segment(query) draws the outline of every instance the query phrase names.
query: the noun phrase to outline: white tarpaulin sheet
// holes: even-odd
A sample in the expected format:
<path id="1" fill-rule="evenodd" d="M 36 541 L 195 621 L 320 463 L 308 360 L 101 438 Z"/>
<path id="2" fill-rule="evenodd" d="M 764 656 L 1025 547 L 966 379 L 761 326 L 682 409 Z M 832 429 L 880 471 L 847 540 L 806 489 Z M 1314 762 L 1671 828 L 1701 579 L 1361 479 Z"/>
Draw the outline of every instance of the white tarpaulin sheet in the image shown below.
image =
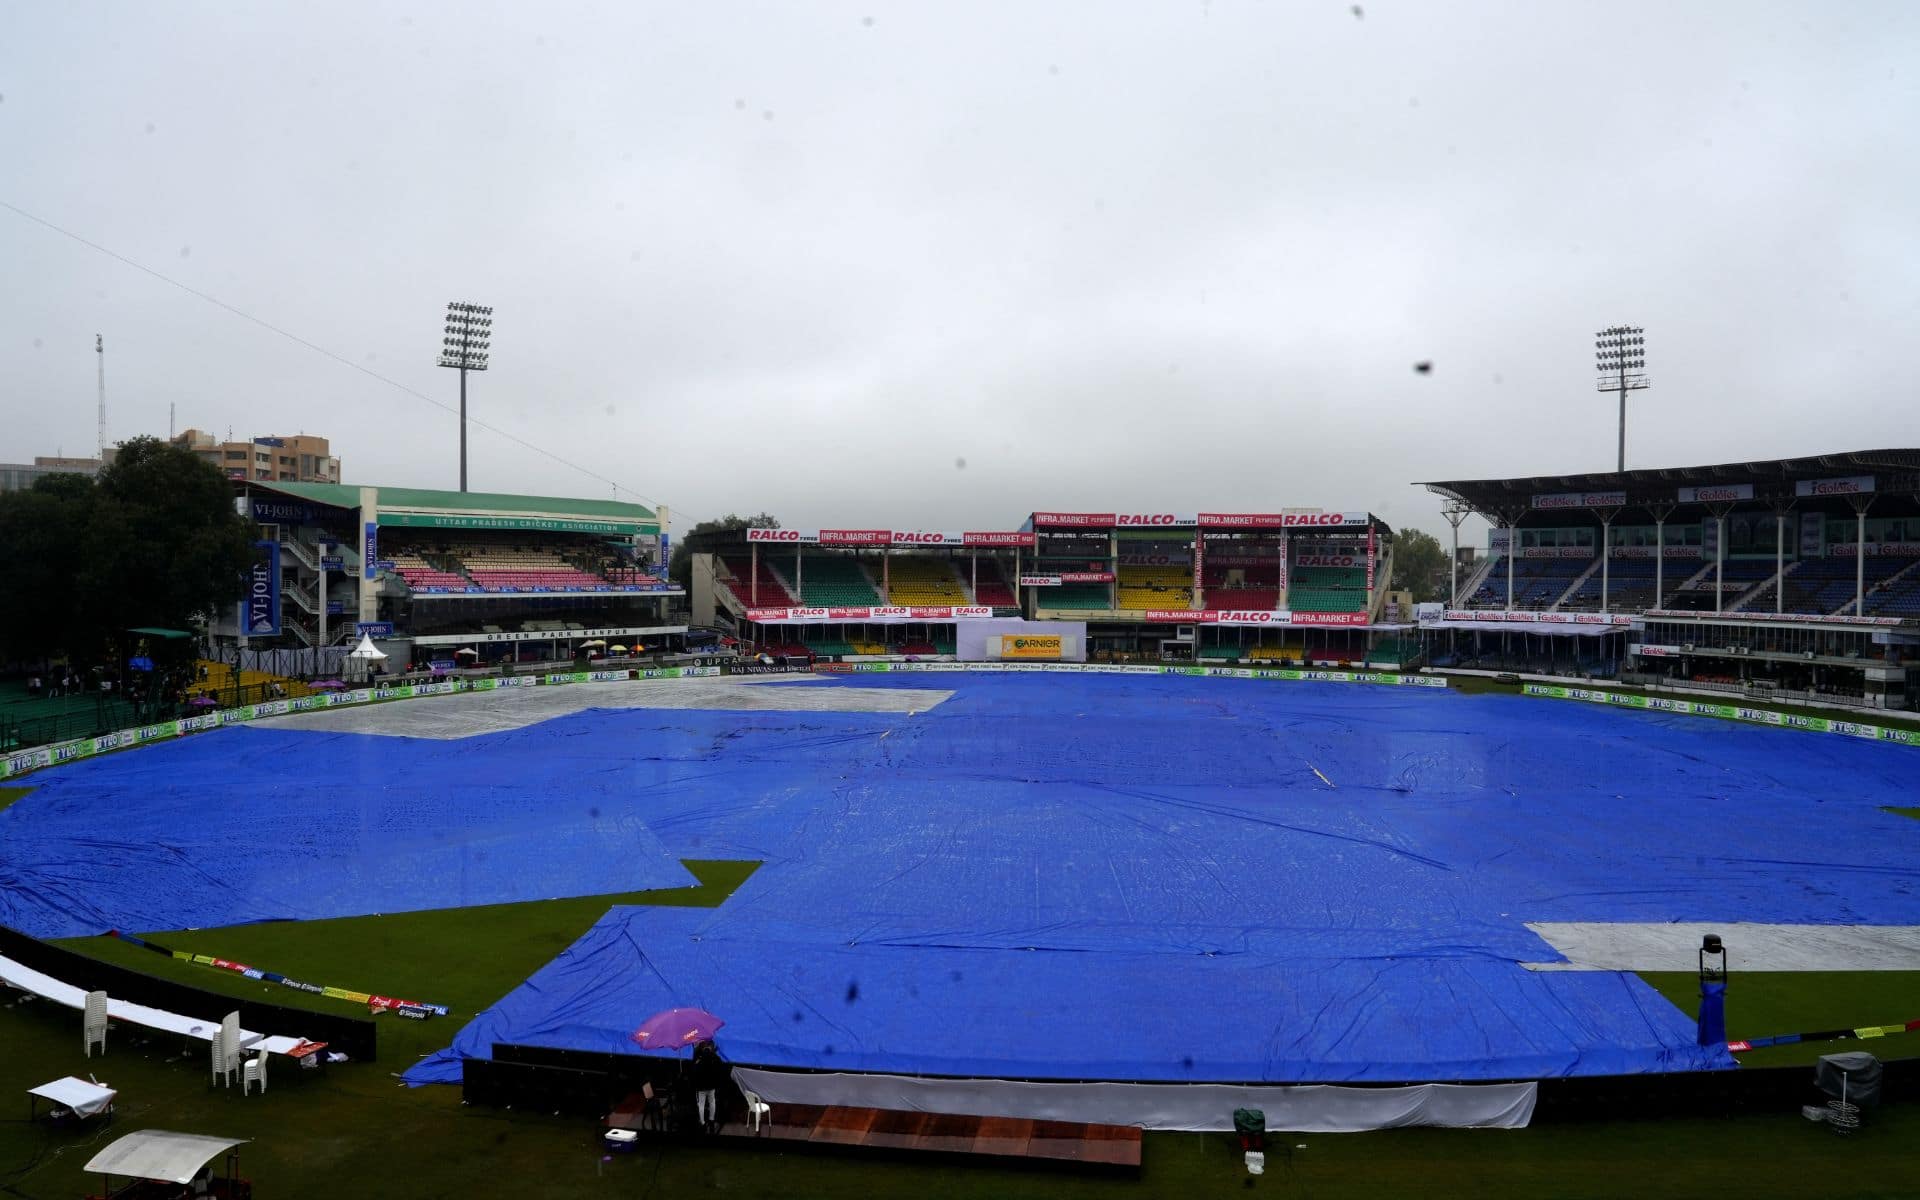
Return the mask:
<path id="1" fill-rule="evenodd" d="M 108 1015 L 111 1019 L 209 1041 L 220 1031 L 219 1019 L 199 1019 L 108 997 Z M 84 1009 L 86 992 L 78 988 L 0 955 L 0 983 L 33 993 L 74 1009 Z M 239 1048 L 247 1050 L 262 1049 L 269 1053 L 287 1054 L 305 1039 L 281 1036 L 268 1037 L 242 1030 Z"/>
<path id="2" fill-rule="evenodd" d="M 1891 926 L 1738 923 L 1528 922 L 1529 926 L 1568 961 L 1522 964 L 1535 971 L 1696 971 L 1703 935 L 1719 934 L 1738 971 L 1920 971 L 1920 926 Z"/>
<path id="3" fill-rule="evenodd" d="M 74 1077 L 67 1076 L 30 1089 L 28 1094 L 43 1098 L 70 1109 L 80 1116 L 91 1116 L 103 1111 L 111 1105 L 117 1093 L 114 1089 Z"/>
<path id="4" fill-rule="evenodd" d="M 1432 1084 L 1372 1088 L 1335 1085 L 1249 1086 L 1218 1084 L 1042 1083 L 987 1079 L 944 1079 L 882 1074 L 798 1073 L 739 1067 L 733 1071 L 739 1084 L 770 1102 L 1140 1126 L 1145 1129 L 1200 1132 L 1232 1130 L 1235 1108 L 1263 1109 L 1267 1128 L 1310 1133 L 1342 1133 L 1417 1126 L 1517 1129 L 1528 1126 L 1538 1097 L 1536 1083 Z"/>

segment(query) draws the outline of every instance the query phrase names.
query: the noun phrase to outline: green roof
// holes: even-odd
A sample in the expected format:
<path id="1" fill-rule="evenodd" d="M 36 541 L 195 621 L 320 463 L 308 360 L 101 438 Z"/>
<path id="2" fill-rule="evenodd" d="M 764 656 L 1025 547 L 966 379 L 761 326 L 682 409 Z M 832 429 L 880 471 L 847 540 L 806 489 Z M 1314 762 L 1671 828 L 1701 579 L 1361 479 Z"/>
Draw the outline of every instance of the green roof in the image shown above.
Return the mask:
<path id="1" fill-rule="evenodd" d="M 640 504 L 617 501 L 386 487 L 377 488 L 381 510 L 403 510 L 543 514 L 652 523 L 657 519 L 654 511 Z M 258 482 L 248 486 L 279 492 L 324 505 L 346 508 L 358 508 L 360 488 L 351 485 Z"/>

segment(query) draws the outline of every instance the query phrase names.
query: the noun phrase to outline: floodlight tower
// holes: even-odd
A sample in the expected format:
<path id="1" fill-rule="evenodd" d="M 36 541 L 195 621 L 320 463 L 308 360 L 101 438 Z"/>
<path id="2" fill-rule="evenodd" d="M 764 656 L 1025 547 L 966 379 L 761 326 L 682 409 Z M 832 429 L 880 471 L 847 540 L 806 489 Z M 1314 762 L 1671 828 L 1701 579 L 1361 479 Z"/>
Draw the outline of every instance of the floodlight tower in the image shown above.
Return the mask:
<path id="1" fill-rule="evenodd" d="M 1597 390 L 1619 392 L 1619 427 L 1618 470 L 1624 472 L 1624 454 L 1627 393 L 1632 390 L 1641 390 L 1650 386 L 1645 373 L 1644 328 L 1620 325 L 1596 332 L 1596 365 L 1599 375 Z"/>
<path id="2" fill-rule="evenodd" d="M 468 491 L 466 378 L 468 371 L 487 371 L 491 330 L 491 307 L 461 302 L 450 302 L 447 307 L 445 331 L 438 367 L 459 369 L 460 375 L 460 416 L 459 491 Z"/>

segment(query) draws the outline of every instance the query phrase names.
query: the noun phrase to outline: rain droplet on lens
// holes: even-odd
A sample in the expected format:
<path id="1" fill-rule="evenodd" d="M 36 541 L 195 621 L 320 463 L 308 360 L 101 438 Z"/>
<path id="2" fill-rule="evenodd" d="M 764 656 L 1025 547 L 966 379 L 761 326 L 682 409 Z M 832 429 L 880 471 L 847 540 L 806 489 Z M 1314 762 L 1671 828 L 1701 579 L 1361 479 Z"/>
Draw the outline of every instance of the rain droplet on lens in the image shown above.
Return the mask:
<path id="1" fill-rule="evenodd" d="M 964 470 L 967 465 L 965 457 L 956 457 L 955 462 L 955 468 L 959 470 Z"/>

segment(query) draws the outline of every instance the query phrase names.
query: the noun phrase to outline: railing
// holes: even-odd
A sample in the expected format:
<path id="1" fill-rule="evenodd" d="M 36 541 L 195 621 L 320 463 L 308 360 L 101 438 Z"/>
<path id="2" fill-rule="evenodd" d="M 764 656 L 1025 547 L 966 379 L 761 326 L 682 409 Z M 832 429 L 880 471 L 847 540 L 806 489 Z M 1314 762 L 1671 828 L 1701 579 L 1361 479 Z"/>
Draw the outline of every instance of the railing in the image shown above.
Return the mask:
<path id="1" fill-rule="evenodd" d="M 1734 682 L 1681 679 L 1665 676 L 1631 672 L 1620 674 L 1620 682 L 1655 688 L 1707 692 L 1737 696 L 1758 701 L 1815 704 L 1866 705 L 1865 692 L 1844 690 L 1809 691 Z"/>
<path id="2" fill-rule="evenodd" d="M 183 718 L 220 707 L 233 707 L 278 698 L 273 684 L 222 685 L 217 681 L 223 672 L 216 669 L 209 680 L 193 683 L 186 698 L 177 703 L 170 700 L 152 700 L 136 703 L 120 695 L 98 697 L 91 708 L 23 718 L 0 714 L 0 751 L 9 751 L 85 737 L 91 737 L 123 729 Z M 192 704 L 194 698 L 205 698 L 208 703 Z"/>

